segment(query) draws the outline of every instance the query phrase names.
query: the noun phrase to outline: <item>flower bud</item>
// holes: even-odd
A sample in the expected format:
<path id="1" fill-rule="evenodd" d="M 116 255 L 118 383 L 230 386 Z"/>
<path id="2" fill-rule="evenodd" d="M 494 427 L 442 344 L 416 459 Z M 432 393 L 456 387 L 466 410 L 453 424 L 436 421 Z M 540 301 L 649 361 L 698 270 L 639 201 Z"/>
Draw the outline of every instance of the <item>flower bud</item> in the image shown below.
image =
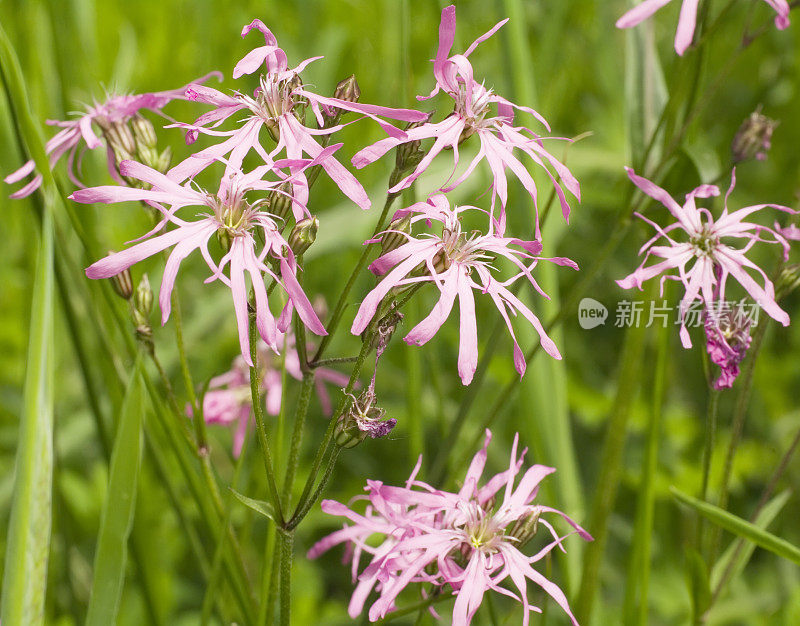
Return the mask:
<path id="1" fill-rule="evenodd" d="M 103 133 L 109 145 L 116 155 L 118 153 L 126 155 L 131 155 L 135 153 L 137 147 L 135 138 L 129 126 L 123 122 L 115 122 L 111 123 L 105 122 L 99 122 L 103 131 Z M 125 160 L 124 158 L 118 158 L 118 161 Z"/>
<path id="2" fill-rule="evenodd" d="M 751 114 L 741 125 L 734 138 L 731 147 L 733 162 L 737 163 L 753 159 L 764 161 L 767 157 L 767 153 L 771 146 L 772 135 L 779 122 L 766 117 L 758 110 Z"/>
<path id="3" fill-rule="evenodd" d="M 153 294 L 147 274 L 143 274 L 134 294 L 132 302 L 132 315 L 137 334 L 142 338 L 149 339 L 152 335 L 152 331 L 149 318 L 153 307 Z"/>
<path id="4" fill-rule="evenodd" d="M 168 145 L 154 161 L 152 165 L 153 168 L 162 173 L 165 173 L 169 170 L 172 159 L 172 149 Z"/>
<path id="5" fill-rule="evenodd" d="M 132 278 L 129 269 L 126 269 L 109 279 L 116 294 L 128 301 L 133 295 L 133 289 Z M 109 251 L 109 254 L 113 254 L 113 251 Z"/>
<path id="6" fill-rule="evenodd" d="M 280 220 L 285 222 L 291 212 L 292 208 L 293 189 L 292 184 L 288 182 L 284 182 L 277 189 L 270 192 L 267 199 L 268 201 L 269 213 Z"/>
<path id="7" fill-rule="evenodd" d="M 538 528 L 538 524 L 541 513 L 540 507 L 534 507 L 534 510 L 526 516 L 515 521 L 513 525 L 508 529 L 507 534 L 512 537 L 516 538 L 518 541 L 517 547 L 521 549 L 524 546 L 536 535 Z"/>
<path id="8" fill-rule="evenodd" d="M 407 242 L 409 238 L 404 235 L 410 233 L 411 229 L 411 215 L 406 215 L 405 217 L 394 220 L 391 222 L 387 231 L 381 238 L 381 254 L 383 255 L 396 249 Z"/>
<path id="9" fill-rule="evenodd" d="M 133 303 L 135 309 L 145 317 L 148 319 L 152 311 L 154 298 L 147 274 L 144 273 L 136 289 Z"/>
<path id="10" fill-rule="evenodd" d="M 784 267 L 775 283 L 775 288 L 778 299 L 782 298 L 792 292 L 800 286 L 800 263 L 795 263 Z"/>
<path id="11" fill-rule="evenodd" d="M 398 145 L 396 149 L 396 164 L 390 178 L 390 187 L 392 187 L 405 177 L 405 173 L 416 168 L 425 155 L 427 151 L 421 149 L 421 140 L 413 140 L 408 142 Z M 405 125 L 404 130 L 408 131 L 421 126 L 427 123 L 434 113 L 432 111 L 425 120 L 410 122 Z"/>
<path id="12" fill-rule="evenodd" d="M 339 82 L 334 92 L 334 97 L 338 99 L 353 103 L 358 102 L 361 94 L 360 88 L 354 74 L 347 78 Z"/>
<path id="13" fill-rule="evenodd" d="M 137 147 L 142 148 L 155 148 L 157 144 L 157 139 L 154 126 L 149 120 L 138 114 L 133 117 L 130 124 Z"/>
<path id="14" fill-rule="evenodd" d="M 297 222 L 288 239 L 289 246 L 296 256 L 302 255 L 315 242 L 319 227 L 319 220 L 315 217 L 310 218 L 306 218 Z"/>

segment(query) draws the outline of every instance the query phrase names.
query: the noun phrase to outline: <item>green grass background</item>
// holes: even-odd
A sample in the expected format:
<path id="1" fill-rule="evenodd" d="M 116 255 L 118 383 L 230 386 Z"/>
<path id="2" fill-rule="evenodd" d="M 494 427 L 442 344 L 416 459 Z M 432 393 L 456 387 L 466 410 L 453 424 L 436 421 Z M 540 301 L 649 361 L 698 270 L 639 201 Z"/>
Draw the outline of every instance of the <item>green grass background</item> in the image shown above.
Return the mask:
<path id="1" fill-rule="evenodd" d="M 440 3 L 418 0 L 215 2 L 210 0 L 103 2 L 88 0 L 1 0 L 0 20 L 20 56 L 35 117 L 61 119 L 108 91 L 148 91 L 175 88 L 215 68 L 225 73 L 224 88 L 233 88 L 231 66 L 259 41 L 256 34 L 240 39 L 241 26 L 258 16 L 273 30 L 294 64 L 309 56 L 325 55 L 303 75 L 323 95 L 350 73 L 357 75 L 365 102 L 409 107 L 432 86 L 429 60 L 435 54 Z M 458 51 L 512 11 L 516 19 L 470 58 L 487 85 L 542 112 L 558 136 L 592 135 L 569 148 L 567 162 L 582 184 L 583 202 L 574 204 L 569 228 L 560 228 L 557 209 L 550 218 L 546 252 L 570 257 L 586 268 L 610 235 L 631 189 L 622 168 L 632 160 L 625 85 L 626 35 L 613 26 L 627 5 L 621 0 L 458 1 Z M 636 251 L 650 231 L 636 225 L 586 293 L 611 309 L 606 326 L 584 331 L 571 311 L 558 334 L 564 367 L 537 360 L 496 424 L 489 466 L 503 468 L 515 431 L 530 449 L 528 461 L 562 466 L 564 424 L 568 424 L 577 474 L 567 485 L 553 477 L 541 497 L 584 522 L 593 498 L 608 486 L 596 483 L 601 448 L 616 388 L 624 332 L 612 325 L 617 302 L 632 297 L 613 283 L 638 264 Z M 734 206 L 765 202 L 797 205 L 800 133 L 798 109 L 800 27 L 795 23 L 787 32 L 770 31 L 751 46 L 699 116 L 663 184 L 677 197 L 729 171 L 730 143 L 741 121 L 758 106 L 779 122 L 768 161 L 741 164 Z M 79 624 L 85 618 L 100 511 L 106 494 L 107 475 L 72 348 L 56 307 L 56 345 L 54 523 L 47 594 L 47 623 Z M 391 437 L 344 452 L 327 495 L 342 501 L 360 493 L 367 477 L 399 485 L 422 452 L 427 474 L 465 392 L 456 376 L 457 325 L 454 317 L 423 350 L 394 341 L 382 364 L 377 386 L 382 403 L 399 422 Z M 659 439 L 649 624 L 681 624 L 687 622 L 691 603 L 685 581 L 685 549 L 692 518 L 669 497 L 670 484 L 692 494 L 699 489 L 706 396 L 700 351 L 682 351 L 675 331 L 669 338 L 663 428 Z M 0 550 L 4 551 L 22 392 L 38 225 L 30 201 L 9 201 L 5 191 L 0 198 Z M 735 463 L 730 511 L 748 518 L 763 487 L 800 422 L 800 325 L 771 329 L 759 360 L 744 438 Z M 205 585 L 165 496 L 145 461 L 135 523 L 146 533 L 146 560 L 161 615 L 167 624 L 197 624 Z M 594 624 L 620 624 L 653 378 L 656 333 L 649 330 L 627 432 L 620 489 L 610 521 Z M 750 563 L 715 607 L 710 624 L 800 624 L 800 577 L 795 566 L 757 549 Z M 221 286 L 202 286 L 203 270 L 197 259 L 186 264 L 180 280 L 192 372 L 200 382 L 226 370 L 238 349 L 229 297 Z M 306 284 L 332 301 L 356 258 L 376 215 L 362 213 L 324 179 L 313 193 L 322 224 L 318 242 L 307 256 Z M 301 556 L 314 541 L 339 525 L 316 510 L 300 528 L 296 544 L 294 618 L 297 624 L 344 624 L 352 584 L 336 550 L 314 563 Z M 498 392 L 513 373 L 510 340 L 505 336 L 450 458 L 461 464 Z M 763 2 L 738 1 L 705 56 L 703 85 L 711 81 L 741 40 L 743 23 L 761 24 L 770 14 Z M 134 205 L 76 208 L 103 246 L 118 249 L 147 225 Z M 257 580 L 266 525 L 241 506 L 232 515 L 247 547 L 249 573 Z M 677 5 L 660 12 L 655 22 L 656 43 L 668 85 L 682 68 L 671 49 Z M 4 97 L 0 101 L 0 170 L 4 176 L 23 162 Z M 118 623 L 147 624 L 136 569 L 130 565 Z M 718 482 L 729 433 L 734 394 L 725 393 L 720 404 L 720 435 L 712 469 L 712 489 Z M 793 495 L 770 529 L 795 544 L 800 543 L 798 499 Z M 381 204 L 391 160 L 385 159 L 358 174 L 376 206 Z M 342 133 L 348 155 L 382 135 L 380 129 L 363 121 Z M 229 433 L 212 427 L 214 461 L 224 478 L 230 477 Z M 170 326 L 155 331 L 169 373 L 180 383 Z M 574 602 L 580 585 L 559 555 L 549 567 Z M 529 227 L 529 200 L 515 188 L 511 198 L 518 230 Z M 466 204 L 489 183 L 485 168 L 454 196 Z M 86 155 L 84 180 L 105 184 L 104 159 Z M 246 493 L 263 498 L 264 482 L 255 462 L 245 477 Z M 490 307 L 478 306 L 481 350 L 496 319 Z M 326 424 L 315 402 L 307 441 L 318 441 Z M 426 292 L 408 314 L 406 329 L 428 309 L 434 294 Z M 557 271 L 554 301 L 576 282 L 570 271 Z M 796 491 L 800 483 L 800 467 L 795 459 L 780 486 Z M 519 623 L 519 608 L 498 600 L 502 623 Z M 181 120 L 191 120 L 198 108 L 177 102 L 167 112 Z M 188 152 L 176 130 L 158 131 L 182 155 Z M 356 342 L 341 337 L 333 352 L 350 355 Z M 118 405 L 119 389 L 101 399 L 106 410 Z M 800 300 L 796 294 L 784 306 L 797 319 Z M 548 623 L 564 623 L 554 604 L 545 616 Z M 95 325 L 97 312 L 86 306 L 82 323 Z M 371 283 L 363 277 L 352 301 L 357 302 Z M 292 405 L 298 389 L 291 385 L 285 396 Z M 156 278 L 160 263 L 142 264 Z M 483 610 L 474 623 L 491 623 Z M 524 55 L 512 37 L 521 34 Z M 567 548 L 580 554 L 577 538 Z M 776 256 L 762 258 L 768 268 Z"/>

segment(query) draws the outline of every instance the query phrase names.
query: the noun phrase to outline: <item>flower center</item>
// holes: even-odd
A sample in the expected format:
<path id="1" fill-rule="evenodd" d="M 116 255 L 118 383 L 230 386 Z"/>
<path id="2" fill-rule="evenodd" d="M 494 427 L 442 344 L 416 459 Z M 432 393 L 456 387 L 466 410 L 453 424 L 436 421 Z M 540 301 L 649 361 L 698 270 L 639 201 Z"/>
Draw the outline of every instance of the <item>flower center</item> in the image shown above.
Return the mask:
<path id="1" fill-rule="evenodd" d="M 260 78 L 260 84 L 253 98 L 240 93 L 238 97 L 254 114 L 264 120 L 267 129 L 274 140 L 278 141 L 278 118 L 295 110 L 295 108 L 304 104 L 304 100 L 293 95 L 294 90 L 302 86 L 302 81 L 296 73 L 290 80 L 273 80 L 263 74 Z"/>
<path id="2" fill-rule="evenodd" d="M 473 83 L 471 97 L 469 95 L 465 84 L 460 84 L 458 93 L 454 95 L 456 102 L 454 113 L 466 121 L 466 125 L 458 142 L 462 142 L 481 128 L 489 125 L 493 118 L 486 119 L 491 102 L 492 90 L 487 88 L 482 84 Z"/>
<path id="3" fill-rule="evenodd" d="M 708 227 L 704 225 L 700 233 L 693 235 L 690 239 L 690 244 L 693 246 L 695 255 L 699 257 L 712 257 L 719 243 L 718 237 L 711 232 Z"/>

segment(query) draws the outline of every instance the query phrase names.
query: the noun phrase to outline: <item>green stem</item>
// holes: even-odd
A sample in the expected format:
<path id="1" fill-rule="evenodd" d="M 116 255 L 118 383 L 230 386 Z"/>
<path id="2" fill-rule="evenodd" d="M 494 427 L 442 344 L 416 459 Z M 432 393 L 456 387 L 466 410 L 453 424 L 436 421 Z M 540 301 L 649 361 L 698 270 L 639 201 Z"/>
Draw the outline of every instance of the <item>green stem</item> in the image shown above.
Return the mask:
<path id="1" fill-rule="evenodd" d="M 299 462 L 300 450 L 304 425 L 314 384 L 314 371 L 304 374 L 294 420 L 294 425 L 282 494 L 282 502 L 288 512 L 290 505 L 292 489 Z"/>
<path id="2" fill-rule="evenodd" d="M 294 532 L 284 530 L 280 532 L 280 622 L 281 626 L 290 626 L 291 594 L 291 573 L 293 550 Z"/>
<path id="3" fill-rule="evenodd" d="M 326 329 L 328 334 L 324 336 L 312 361 L 315 362 L 319 361 L 327 348 L 340 322 L 347 304 L 348 296 L 361 272 L 366 264 L 374 244 L 363 245 L 363 251 L 338 299 L 332 315 Z M 373 238 L 385 228 L 385 223 L 391 206 L 398 194 L 388 194 L 385 204 L 376 226 L 373 231 L 371 238 Z"/>
<path id="4" fill-rule="evenodd" d="M 763 320 L 756 328 L 750 348 L 747 360 L 740 375 L 741 379 L 741 385 L 736 401 L 732 423 L 731 438 L 726 453 L 722 479 L 719 489 L 719 498 L 717 506 L 722 509 L 726 509 L 728 503 L 730 484 L 735 456 L 741 439 L 752 389 L 756 361 L 763 344 L 769 323 Z M 721 532 L 715 529 L 712 541 L 712 547 L 716 548 Z"/>
<path id="5" fill-rule="evenodd" d="M 214 603 L 219 591 L 223 569 L 224 556 L 227 545 L 228 534 L 224 531 L 220 536 L 215 550 L 201 609 L 201 625 L 205 626 L 208 622 Z M 236 461 L 233 477 L 231 483 L 234 489 L 239 489 L 239 482 L 246 455 L 247 456 L 249 443 L 246 435 L 239 458 Z M 229 529 L 231 515 L 234 508 L 232 504 L 232 491 L 228 490 L 225 500 L 225 515 L 223 521 L 223 528 Z"/>
<path id="6" fill-rule="evenodd" d="M 253 364 L 249 369 L 252 408 L 255 418 L 257 435 L 263 458 L 270 500 L 275 512 L 278 525 L 282 524 L 284 520 L 279 493 L 277 486 L 271 454 L 267 438 L 260 389 L 261 375 L 258 369 L 257 331 L 255 313 L 250 313 L 249 330 L 250 355 Z"/>
<path id="7" fill-rule="evenodd" d="M 322 442 L 319 447 L 294 514 L 286 527 L 292 528 L 296 527 L 307 513 L 321 493 L 320 488 L 315 491 L 313 498 L 309 499 L 321 465 L 331 443 L 336 447 L 332 453 L 338 455 L 339 446 L 332 442 L 334 431 L 339 418 L 349 406 L 351 401 L 349 396 L 354 388 L 364 362 L 371 349 L 371 325 L 365 333 L 365 338 L 362 342 L 362 346 L 340 403 L 330 421 Z M 332 470 L 331 463 L 325 473 L 329 475 Z"/>
<path id="8" fill-rule="evenodd" d="M 583 565 L 580 589 L 575 609 L 576 618 L 585 626 L 590 623 L 593 602 L 600 585 L 600 569 L 607 539 L 609 518 L 613 510 L 622 472 L 622 458 L 627 435 L 627 425 L 632 405 L 640 379 L 645 329 L 643 325 L 628 328 L 623 349 L 618 387 L 612 411 L 607 423 L 606 434 L 591 512 L 586 526 L 595 538 L 587 548 Z M 653 296 L 653 285 L 648 288 L 648 300 Z"/>
<path id="9" fill-rule="evenodd" d="M 720 391 L 715 389 L 711 388 L 709 394 L 706 421 L 706 428 L 702 461 L 702 480 L 700 492 L 700 500 L 707 501 L 708 489 L 710 477 L 711 463 L 716 440 L 717 423 L 718 415 L 718 407 Z M 703 543 L 705 525 L 703 517 L 698 518 L 697 535 L 697 547 L 699 552 L 703 553 Z M 706 548 L 711 548 L 707 544 Z"/>
<path id="10" fill-rule="evenodd" d="M 642 476 L 639 494 L 630 564 L 628 572 L 623 614 L 627 625 L 634 624 L 645 626 L 648 622 L 648 598 L 650 574 L 655 501 L 655 483 L 660 439 L 667 365 L 667 358 L 671 329 L 668 325 L 659 329 L 657 352 L 654 376 L 652 401 L 647 429 L 645 454 L 642 464 Z M 637 589 L 638 591 L 638 611 L 637 608 Z"/>

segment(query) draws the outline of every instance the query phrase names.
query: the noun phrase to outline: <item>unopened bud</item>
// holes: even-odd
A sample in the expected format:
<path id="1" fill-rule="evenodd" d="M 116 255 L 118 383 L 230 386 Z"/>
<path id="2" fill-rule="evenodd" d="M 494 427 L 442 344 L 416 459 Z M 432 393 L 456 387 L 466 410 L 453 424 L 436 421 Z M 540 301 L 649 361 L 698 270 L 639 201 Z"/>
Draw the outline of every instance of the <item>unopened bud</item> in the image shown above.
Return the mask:
<path id="1" fill-rule="evenodd" d="M 334 92 L 334 97 L 338 99 L 350 102 L 358 102 L 361 94 L 360 88 L 354 74 L 347 78 L 339 82 Z"/>
<path id="2" fill-rule="evenodd" d="M 292 208 L 293 188 L 290 182 L 285 182 L 276 189 L 269 193 L 268 200 L 269 213 L 280 220 L 285 222 L 291 212 Z"/>
<path id="3" fill-rule="evenodd" d="M 144 274 L 141 279 L 135 291 L 133 302 L 134 312 L 139 314 L 145 323 L 149 323 L 149 318 L 152 311 L 154 298 L 147 274 Z"/>
<path id="4" fill-rule="evenodd" d="M 302 255 L 313 244 L 316 239 L 319 227 L 319 220 L 315 217 L 310 218 L 306 218 L 297 222 L 288 239 L 289 246 L 296 256 Z"/>
<path id="5" fill-rule="evenodd" d="M 381 238 L 381 254 L 385 254 L 396 249 L 402 245 L 408 242 L 407 234 L 411 232 L 411 215 L 406 215 L 405 217 L 394 220 L 391 222 L 387 231 Z"/>
<path id="6" fill-rule="evenodd" d="M 783 268 L 776 282 L 775 288 L 776 290 L 777 298 L 782 298 L 792 292 L 800 286 L 800 264 L 794 263 Z"/>
<path id="7" fill-rule="evenodd" d="M 751 114 L 740 126 L 733 140 L 731 148 L 734 163 L 752 159 L 763 160 L 767 159 L 767 153 L 771 146 L 772 135 L 779 122 L 766 117 L 758 110 Z"/>
<path id="8" fill-rule="evenodd" d="M 130 123 L 136 143 L 138 148 L 155 148 L 157 144 L 157 138 L 153 124 L 149 120 L 138 114 L 133 117 Z"/>
<path id="9" fill-rule="evenodd" d="M 111 283 L 115 293 L 125 300 L 129 300 L 133 294 L 133 287 L 132 278 L 129 269 L 126 269 L 110 278 Z M 113 250 L 108 252 L 112 254 Z"/>
<path id="10" fill-rule="evenodd" d="M 167 146 L 155 160 L 152 166 L 153 168 L 162 173 L 165 173 L 169 170 L 172 159 L 172 151 L 171 147 Z"/>
<path id="11" fill-rule="evenodd" d="M 134 136 L 129 126 L 123 122 L 108 123 L 101 124 L 105 138 L 112 149 L 116 153 L 131 155 L 135 153 L 137 148 Z M 126 159 L 117 159 L 121 161 Z"/>
<path id="12" fill-rule="evenodd" d="M 390 188 L 393 187 L 405 177 L 407 172 L 416 168 L 424 157 L 427 151 L 421 149 L 421 141 L 417 139 L 398 145 L 396 149 L 396 165 L 390 177 Z M 434 113 L 432 111 L 425 120 L 410 122 L 404 126 L 404 130 L 408 131 L 426 124 Z"/>
<path id="13" fill-rule="evenodd" d="M 524 517 L 517 520 L 510 528 L 506 534 L 518 540 L 516 547 L 521 549 L 524 546 L 537 534 L 539 519 L 541 515 L 541 508 L 535 507 L 533 512 Z"/>

